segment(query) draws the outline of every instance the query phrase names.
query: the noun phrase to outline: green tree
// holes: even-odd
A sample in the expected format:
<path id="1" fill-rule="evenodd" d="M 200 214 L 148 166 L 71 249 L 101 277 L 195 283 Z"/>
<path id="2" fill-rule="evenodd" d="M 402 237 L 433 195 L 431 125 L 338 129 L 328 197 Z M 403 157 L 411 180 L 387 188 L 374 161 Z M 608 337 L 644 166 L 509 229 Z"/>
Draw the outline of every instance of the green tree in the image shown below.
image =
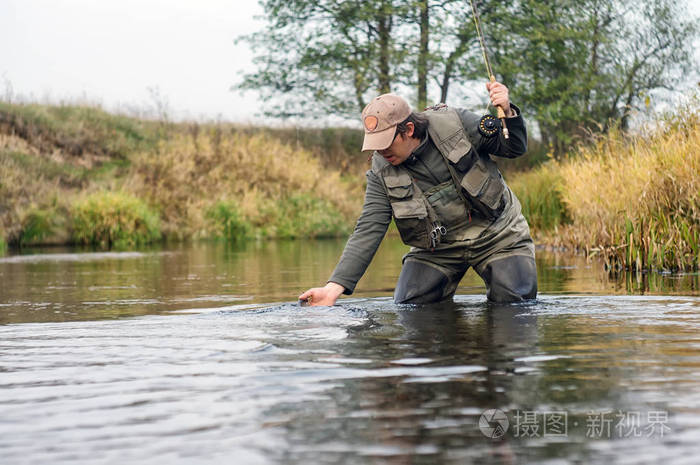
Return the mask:
<path id="1" fill-rule="evenodd" d="M 647 96 L 655 90 L 674 87 L 693 64 L 692 50 L 689 46 L 699 33 L 682 0 L 649 0 L 643 3 L 631 0 L 482 0 L 477 2 L 490 56 L 497 78 L 509 86 L 514 100 L 536 121 L 545 144 L 562 154 L 576 138 L 593 131 L 608 130 L 612 124 L 629 127 L 631 110 L 643 108 Z M 372 3 L 355 0 L 261 0 L 269 23 L 265 30 L 239 39 L 248 41 L 257 53 L 258 71 L 245 75 L 238 88 L 259 90 L 265 102 L 266 114 L 275 116 L 340 114 L 355 117 L 370 98 L 379 93 L 398 91 L 410 97 L 419 109 L 431 102 L 431 93 L 444 103 L 454 82 L 471 82 L 479 86 L 487 79 L 468 0 L 378 0 Z"/>
<path id="2" fill-rule="evenodd" d="M 503 4 L 497 17 L 501 20 L 489 22 L 487 31 L 497 69 L 517 99 L 535 118 L 541 131 L 543 141 L 557 153 L 564 153 L 574 140 L 592 131 L 607 131 L 611 125 L 619 125 L 624 129 L 628 128 L 631 111 L 643 109 L 648 95 L 655 90 L 675 88 L 693 64 L 692 51 L 687 45 L 697 36 L 698 28 L 689 17 L 684 3 L 673 0 L 651 0 L 643 4 L 630 0 L 522 0 Z"/>
<path id="3" fill-rule="evenodd" d="M 445 0 L 439 1 L 415 0 L 406 11 L 407 17 L 405 23 L 409 27 L 405 28 L 408 35 L 419 38 L 409 45 L 410 56 L 402 62 L 404 69 L 396 74 L 399 83 L 410 89 L 416 87 L 416 108 L 423 108 L 433 101 L 446 102 L 450 85 L 455 79 L 460 80 L 474 79 L 477 75 L 474 70 L 481 70 L 480 80 L 485 80 L 484 66 L 476 59 L 481 58 L 468 0 Z M 436 98 L 430 99 L 432 89 L 432 95 L 440 95 Z M 488 4 L 496 2 L 489 0 Z"/>
<path id="4" fill-rule="evenodd" d="M 255 72 L 246 74 L 236 87 L 243 90 L 254 89 L 260 92 L 266 104 L 265 115 L 282 117 L 308 114 L 308 110 L 356 116 L 373 95 L 397 90 L 399 86 L 417 90 L 415 102 L 420 109 L 430 102 L 428 93 L 431 86 L 439 88 L 443 102 L 452 78 L 461 70 L 459 61 L 469 48 L 469 43 L 475 36 L 465 0 L 406 0 L 379 0 L 373 3 L 350 0 L 289 0 L 261 0 L 268 24 L 264 30 L 238 39 L 249 43 L 257 55 L 254 61 L 258 68 Z"/>
<path id="5" fill-rule="evenodd" d="M 394 70 L 406 56 L 400 50 L 404 47 L 399 43 L 397 30 L 401 25 L 403 7 L 397 6 L 400 2 L 393 0 L 379 0 L 375 2 L 318 0 L 261 0 L 269 22 L 266 29 L 239 39 L 249 42 L 258 55 L 255 60 L 258 70 L 245 76 L 239 87 L 243 89 L 255 89 L 261 91 L 263 100 L 269 103 L 266 114 L 274 116 L 286 116 L 333 113 L 356 114 L 358 108 L 362 109 L 371 93 L 391 91 Z"/>

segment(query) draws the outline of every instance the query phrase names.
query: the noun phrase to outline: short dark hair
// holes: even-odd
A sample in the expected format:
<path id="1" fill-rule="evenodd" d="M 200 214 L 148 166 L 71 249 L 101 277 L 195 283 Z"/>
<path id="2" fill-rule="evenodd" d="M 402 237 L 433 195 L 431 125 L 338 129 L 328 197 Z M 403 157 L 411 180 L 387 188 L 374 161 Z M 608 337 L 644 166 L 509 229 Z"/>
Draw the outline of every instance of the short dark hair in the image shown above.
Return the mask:
<path id="1" fill-rule="evenodd" d="M 406 119 L 397 125 L 396 134 L 405 134 L 407 130 L 407 123 L 411 122 L 414 126 L 414 131 L 412 137 L 421 140 L 424 138 L 427 132 L 428 124 L 428 120 L 422 113 L 412 112 Z"/>

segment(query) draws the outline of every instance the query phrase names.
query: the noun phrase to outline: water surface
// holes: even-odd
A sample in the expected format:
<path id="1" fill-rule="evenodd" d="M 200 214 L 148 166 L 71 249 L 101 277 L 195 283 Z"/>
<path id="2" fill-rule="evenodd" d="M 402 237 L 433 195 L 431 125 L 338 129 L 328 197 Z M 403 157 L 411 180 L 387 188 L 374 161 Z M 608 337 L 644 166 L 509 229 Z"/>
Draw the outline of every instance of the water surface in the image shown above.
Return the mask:
<path id="1" fill-rule="evenodd" d="M 467 463 L 695 463 L 700 455 L 700 303 L 696 275 L 620 277 L 611 279 L 595 264 L 576 257 L 539 253 L 540 294 L 537 301 L 521 305 L 487 305 L 482 282 L 473 274 L 466 277 L 453 304 L 397 307 L 390 298 L 404 248 L 386 242 L 355 294 L 333 307 L 298 307 L 293 299 L 303 288 L 324 283 L 344 243 L 333 240 L 243 245 L 199 244 L 169 249 L 119 253 L 57 251 L 0 257 L 0 397 L 0 463 L 238 463 L 243 464 L 312 463 Z"/>
<path id="2" fill-rule="evenodd" d="M 324 285 L 335 266 L 345 243 L 339 240 L 289 241 L 252 242 L 233 245 L 214 242 L 176 245 L 169 248 L 126 252 L 100 252 L 72 249 L 36 249 L 0 258 L 0 324 L 103 319 L 166 313 L 174 310 L 219 307 L 236 304 L 279 303 L 291 302 L 308 287 Z M 655 274 L 608 276 L 600 262 L 589 262 L 583 257 L 538 251 L 538 281 L 540 294 L 593 294 L 597 295 L 662 294 L 700 295 L 699 274 L 665 275 Z M 401 256 L 409 250 L 396 237 L 383 242 L 368 271 L 356 288 L 355 297 L 391 297 L 401 266 Z M 471 269 L 461 283 L 457 294 L 486 294 L 483 282 Z"/>

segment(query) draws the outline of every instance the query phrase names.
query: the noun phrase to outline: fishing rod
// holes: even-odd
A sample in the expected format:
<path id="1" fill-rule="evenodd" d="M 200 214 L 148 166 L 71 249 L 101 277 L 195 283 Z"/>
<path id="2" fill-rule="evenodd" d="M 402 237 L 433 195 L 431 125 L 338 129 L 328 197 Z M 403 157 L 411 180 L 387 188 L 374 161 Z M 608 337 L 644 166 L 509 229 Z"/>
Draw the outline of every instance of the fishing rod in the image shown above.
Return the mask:
<path id="1" fill-rule="evenodd" d="M 478 12 L 474 3 L 474 0 L 469 0 L 473 13 L 473 17 L 482 54 L 486 69 L 490 82 L 495 82 L 496 80 L 491 67 L 486 48 L 484 37 L 481 28 Z M 509 139 L 509 134 L 506 123 L 506 117 L 504 109 L 500 106 L 496 106 L 498 118 L 501 120 L 503 135 L 505 139 Z M 479 126 L 486 125 L 488 122 L 483 118 Z M 484 127 L 483 130 L 487 131 L 495 129 Z"/>

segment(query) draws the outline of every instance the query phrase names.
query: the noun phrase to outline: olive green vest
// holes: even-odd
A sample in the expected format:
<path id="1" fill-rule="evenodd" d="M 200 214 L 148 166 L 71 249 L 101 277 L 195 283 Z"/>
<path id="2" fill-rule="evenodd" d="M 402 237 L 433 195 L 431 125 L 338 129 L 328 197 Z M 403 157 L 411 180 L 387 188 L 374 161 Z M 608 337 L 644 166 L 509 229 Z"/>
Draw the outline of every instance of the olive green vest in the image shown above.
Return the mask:
<path id="1" fill-rule="evenodd" d="M 445 107 L 434 110 L 428 110 L 423 113 L 429 121 L 428 132 L 446 163 L 453 180 L 436 185 L 423 193 L 404 167 L 392 165 L 376 152 L 372 159 L 372 170 L 382 181 L 392 208 L 393 216 L 403 242 L 409 245 L 426 249 L 434 249 L 439 243 L 459 241 L 466 238 L 472 211 L 476 210 L 488 219 L 495 219 L 501 214 L 504 204 L 504 194 L 507 189 L 495 162 L 487 155 L 480 155 L 473 149 L 459 116 L 455 110 Z"/>

